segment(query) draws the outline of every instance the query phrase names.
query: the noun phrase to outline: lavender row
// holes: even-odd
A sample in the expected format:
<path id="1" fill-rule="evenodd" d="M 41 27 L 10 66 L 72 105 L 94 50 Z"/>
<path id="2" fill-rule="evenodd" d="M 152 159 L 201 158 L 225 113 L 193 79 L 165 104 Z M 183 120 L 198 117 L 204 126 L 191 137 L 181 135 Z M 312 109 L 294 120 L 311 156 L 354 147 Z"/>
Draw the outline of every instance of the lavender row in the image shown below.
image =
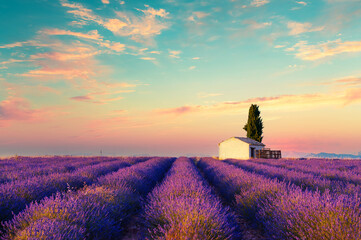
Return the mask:
<path id="1" fill-rule="evenodd" d="M 112 239 L 119 239 L 123 232 L 124 225 L 129 218 L 139 206 L 141 197 L 150 191 L 157 181 L 161 180 L 165 173 L 172 164 L 173 159 L 165 158 L 154 158 L 145 162 L 141 162 L 130 167 L 121 169 L 113 173 L 103 177 L 98 183 L 76 192 L 69 192 L 65 194 L 58 193 L 54 196 L 44 199 L 39 203 L 35 202 L 31 204 L 23 211 L 9 221 L 4 224 L 5 230 L 3 237 L 5 239 Z"/>
<path id="2" fill-rule="evenodd" d="M 295 171 L 300 172 L 309 173 L 326 179 L 346 182 L 356 184 L 361 184 L 361 162 L 354 160 L 322 160 L 318 159 L 313 161 L 287 160 L 281 160 L 277 161 L 273 160 L 266 161 L 262 160 L 257 160 L 253 161 L 264 165 L 268 165 L 286 169 Z"/>
<path id="3" fill-rule="evenodd" d="M 19 156 L 15 156 L 17 157 L 13 157 L 0 160 L 0 172 L 3 172 L 4 170 L 9 171 L 20 169 L 24 169 L 28 166 L 32 167 L 41 166 L 46 166 L 49 164 L 53 164 L 55 163 L 72 161 L 75 159 L 81 159 L 85 160 L 89 158 L 87 157 L 83 157 L 61 156 L 41 156 L 35 157 Z"/>
<path id="4" fill-rule="evenodd" d="M 145 222 L 145 230 L 142 232 L 148 232 L 141 238 L 154 239 L 208 239 L 216 240 L 237 239 L 239 238 L 234 217 L 226 207 L 222 206 L 219 198 L 214 194 L 209 186 L 196 168 L 193 162 L 187 158 L 178 158 L 173 165 L 161 185 L 158 186 L 148 195 L 146 204 L 144 207 L 144 213 L 142 217 Z"/>
<path id="5" fill-rule="evenodd" d="M 257 159 L 254 161 L 273 164 L 281 165 L 284 167 L 302 167 L 313 168 L 315 167 L 321 169 L 326 169 L 342 171 L 351 171 L 359 173 L 361 173 L 361 159 L 359 160 L 351 160 L 329 159 L 308 159 L 304 160 L 300 159 L 280 159 L 276 161 L 271 161 L 271 162 L 265 159 Z"/>
<path id="6" fill-rule="evenodd" d="M 15 181 L 0 185 L 0 222 L 12 218 L 12 213 L 16 214 L 24 209 L 27 205 L 33 201 L 37 201 L 47 196 L 49 196 L 57 192 L 65 191 L 70 188 L 75 189 L 81 188 L 85 185 L 89 185 L 95 182 L 97 178 L 101 176 L 117 170 L 121 168 L 129 166 L 137 161 L 133 159 L 126 159 L 120 158 L 119 160 L 115 161 L 100 163 L 96 165 L 87 166 L 70 173 L 57 173 L 45 176 L 34 177 L 32 178 L 19 181 Z"/>
<path id="7" fill-rule="evenodd" d="M 34 162 L 25 161 L 13 168 L 8 169 L 5 167 L 1 170 L 0 175 L 0 184 L 17 180 L 21 180 L 37 176 L 48 175 L 54 173 L 65 173 L 74 171 L 79 168 L 90 165 L 94 165 L 103 162 L 108 161 L 112 161 L 117 160 L 117 158 L 99 157 L 79 157 L 71 158 L 65 157 L 67 158 L 56 158 L 57 162 L 50 158 L 43 158 L 42 161 L 32 161 Z"/>
<path id="8" fill-rule="evenodd" d="M 330 191 L 335 194 L 346 194 L 353 195 L 356 193 L 361 193 L 361 186 L 359 185 L 351 184 L 346 181 L 332 180 L 324 178 L 320 176 L 315 175 L 311 173 L 306 173 L 298 171 L 281 168 L 268 165 L 259 164 L 254 162 L 230 159 L 225 162 L 230 163 L 247 171 L 249 171 L 271 178 L 275 178 L 281 181 L 289 182 L 298 186 L 304 189 L 315 191 L 322 191 L 320 192 Z"/>
<path id="9" fill-rule="evenodd" d="M 322 194 L 318 191 L 304 191 L 299 187 L 278 181 L 277 179 L 271 179 L 252 173 L 243 170 L 227 163 L 207 158 L 200 161 L 199 165 L 206 177 L 230 203 L 233 203 L 234 208 L 239 215 L 249 219 L 258 224 L 266 233 L 269 239 L 345 239 L 354 240 L 361 238 L 361 201 L 359 197 L 352 197 L 345 195 L 332 196 L 327 192 Z"/>

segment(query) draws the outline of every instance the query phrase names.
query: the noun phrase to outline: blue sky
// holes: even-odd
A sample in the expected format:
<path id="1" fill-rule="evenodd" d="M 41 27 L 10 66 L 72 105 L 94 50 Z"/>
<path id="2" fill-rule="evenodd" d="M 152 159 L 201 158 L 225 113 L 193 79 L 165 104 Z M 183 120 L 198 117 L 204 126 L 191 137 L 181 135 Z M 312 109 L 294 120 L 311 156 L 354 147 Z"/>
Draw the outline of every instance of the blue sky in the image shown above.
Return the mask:
<path id="1" fill-rule="evenodd" d="M 292 1 L 259 0 L 237 1 L 131 1 L 109 0 L 77 1 L 15 0 L 0 3 L 0 112 L 0 150 L 5 154 L 33 154 L 85 152 L 94 153 L 101 147 L 113 153 L 136 154 L 140 153 L 159 154 L 216 154 L 218 142 L 230 136 L 245 134 L 242 129 L 250 103 L 259 104 L 265 121 L 265 144 L 291 152 L 359 152 L 361 143 L 359 122 L 361 118 L 361 71 L 359 67 L 361 62 L 361 2 L 354 0 Z"/>

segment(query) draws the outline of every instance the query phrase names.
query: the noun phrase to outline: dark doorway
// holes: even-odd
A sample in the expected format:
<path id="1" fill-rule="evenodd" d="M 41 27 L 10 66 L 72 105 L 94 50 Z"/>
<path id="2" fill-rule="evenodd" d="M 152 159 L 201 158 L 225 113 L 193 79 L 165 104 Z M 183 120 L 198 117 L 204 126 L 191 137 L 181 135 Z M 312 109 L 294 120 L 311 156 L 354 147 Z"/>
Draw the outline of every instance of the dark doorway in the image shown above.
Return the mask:
<path id="1" fill-rule="evenodd" d="M 251 158 L 254 158 L 255 156 L 255 148 L 254 147 L 250 147 L 251 151 Z"/>

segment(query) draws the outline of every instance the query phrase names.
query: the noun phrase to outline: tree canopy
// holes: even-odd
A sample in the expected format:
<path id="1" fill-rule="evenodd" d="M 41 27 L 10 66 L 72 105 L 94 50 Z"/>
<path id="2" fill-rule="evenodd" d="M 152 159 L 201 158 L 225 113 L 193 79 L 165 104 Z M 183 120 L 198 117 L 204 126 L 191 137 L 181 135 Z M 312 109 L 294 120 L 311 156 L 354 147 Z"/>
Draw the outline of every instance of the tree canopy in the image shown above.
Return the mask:
<path id="1" fill-rule="evenodd" d="M 248 120 L 243 129 L 247 132 L 247 137 L 257 141 L 260 142 L 262 142 L 263 136 L 262 137 L 263 131 L 263 121 L 260 115 L 259 106 L 255 104 L 252 104 L 249 109 L 249 111 Z"/>

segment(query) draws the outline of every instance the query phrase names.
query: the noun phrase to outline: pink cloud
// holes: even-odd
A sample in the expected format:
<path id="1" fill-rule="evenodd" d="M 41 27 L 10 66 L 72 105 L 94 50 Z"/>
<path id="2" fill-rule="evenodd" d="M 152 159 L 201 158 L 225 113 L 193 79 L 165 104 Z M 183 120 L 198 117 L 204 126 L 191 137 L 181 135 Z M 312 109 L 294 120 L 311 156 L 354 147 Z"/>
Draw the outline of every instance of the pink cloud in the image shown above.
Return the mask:
<path id="1" fill-rule="evenodd" d="M 27 99 L 19 97 L 9 97 L 9 98 L 0 102 L 0 126 L 5 124 L 5 125 L 10 123 L 14 121 L 41 121 L 45 119 L 47 114 L 48 113 L 44 110 L 40 109 L 34 109 L 32 108 L 30 103 Z"/>
<path id="2" fill-rule="evenodd" d="M 182 107 L 172 108 L 170 109 L 156 110 L 157 115 L 158 114 L 162 114 L 160 115 L 167 114 L 181 115 L 194 112 L 201 110 L 201 106 L 180 106 Z"/>
<path id="3" fill-rule="evenodd" d="M 296 57 L 303 60 L 312 61 L 318 60 L 323 58 L 332 56 L 344 53 L 361 52 L 361 41 L 349 41 L 343 42 L 340 40 L 334 40 L 336 41 L 331 41 L 324 43 L 313 45 L 308 45 L 306 41 L 301 41 L 296 44 L 291 48 L 288 49 L 288 51 L 295 51 Z"/>
<path id="4" fill-rule="evenodd" d="M 301 5 L 306 6 L 308 4 L 306 2 L 302 1 L 297 1 L 295 2 Z"/>
<path id="5" fill-rule="evenodd" d="M 21 42 L 16 42 L 11 44 L 7 44 L 2 46 L 0 46 L 0 48 L 8 48 L 21 47 L 26 46 L 43 47 L 54 47 L 59 46 L 60 42 L 55 41 L 49 42 L 44 42 L 44 39 L 40 38 L 41 39 L 32 40 Z"/>
<path id="6" fill-rule="evenodd" d="M 312 27 L 312 24 L 308 22 L 303 23 L 290 21 L 291 22 L 288 22 L 287 26 L 290 30 L 289 35 L 298 35 L 303 33 L 310 32 L 322 31 L 324 29 L 323 25 L 322 27 Z"/>
<path id="7" fill-rule="evenodd" d="M 153 61 L 157 59 L 153 57 L 152 57 L 141 57 L 140 59 L 144 60 Z"/>
<path id="8" fill-rule="evenodd" d="M 196 22 L 197 20 L 195 19 L 199 19 L 198 20 L 206 17 L 210 15 L 210 13 L 202 12 L 200 11 L 196 11 L 198 12 L 193 12 L 191 16 L 189 17 L 188 18 L 189 21 Z"/>
<path id="9" fill-rule="evenodd" d="M 249 25 L 249 28 L 253 30 L 261 29 L 272 25 L 272 22 L 262 22 L 260 23 L 252 19 L 246 19 L 248 20 L 244 20 L 243 23 Z"/>
<path id="10" fill-rule="evenodd" d="M 89 58 L 99 53 L 96 51 L 97 52 L 79 53 L 69 53 L 53 52 L 41 53 L 31 56 L 32 59 L 40 59 L 38 58 L 45 59 L 50 59 L 58 61 L 66 61 L 79 60 Z"/>
<path id="11" fill-rule="evenodd" d="M 6 90 L 8 96 L 13 96 L 11 97 L 20 96 L 25 96 L 23 95 L 32 96 L 38 96 L 46 94 L 50 94 L 52 95 L 57 94 L 58 96 L 62 92 L 58 89 L 53 88 L 48 86 L 41 85 L 41 84 L 37 85 L 33 85 L 17 84 L 4 81 L 5 82 L 1 82 L 0 86 L 4 89 Z"/>
<path id="12" fill-rule="evenodd" d="M 33 60 L 16 59 L 9 59 L 9 60 L 1 62 L 0 63 L 0 64 L 5 65 L 15 63 L 28 62 Z"/>
<path id="13" fill-rule="evenodd" d="M 352 86 L 356 86 L 361 85 L 361 77 L 357 77 L 349 76 L 351 77 L 347 77 L 339 79 L 333 80 L 334 81 L 325 82 L 324 85 L 336 84 L 343 85 L 348 87 Z"/>
<path id="14" fill-rule="evenodd" d="M 73 100 L 86 102 L 98 104 L 105 104 L 123 99 L 124 97 L 119 94 L 126 93 L 130 93 L 136 91 L 132 89 L 127 89 L 130 88 L 137 86 L 133 84 L 123 83 L 113 83 L 97 82 L 93 87 L 91 90 L 94 90 L 85 95 L 72 97 L 69 99 Z"/>
<path id="15" fill-rule="evenodd" d="M 87 101 L 92 100 L 92 98 L 88 96 L 77 96 L 69 98 L 72 100 L 81 101 Z"/>
<path id="16" fill-rule="evenodd" d="M 20 47 L 27 43 L 28 42 L 15 42 L 17 43 L 13 43 L 0 46 L 0 48 L 9 48 Z"/>
<path id="17" fill-rule="evenodd" d="M 74 79 L 87 80 L 91 77 L 96 75 L 95 71 L 92 67 L 92 65 L 86 65 L 87 62 L 91 64 L 93 63 L 90 61 L 85 61 L 80 64 L 73 66 L 74 63 L 57 64 L 45 63 L 38 63 L 41 64 L 45 64 L 41 68 L 33 70 L 28 71 L 27 73 L 19 74 L 17 75 L 20 76 L 29 77 L 33 78 L 51 80 L 51 79 L 56 80 L 70 80 Z"/>
<path id="18" fill-rule="evenodd" d="M 361 88 L 357 88 L 353 89 L 349 89 L 346 91 L 345 98 L 345 103 L 343 104 L 348 105 L 361 100 Z"/>
<path id="19" fill-rule="evenodd" d="M 74 84 L 78 81 L 78 86 L 85 85 L 91 78 L 96 76 L 104 71 L 103 65 L 102 67 L 93 57 L 101 52 L 89 45 L 77 42 L 70 44 L 59 43 L 52 47 L 52 51 L 35 54 L 29 57 L 36 68 L 21 74 L 16 74 L 17 76 L 30 77 L 36 80 L 56 80 L 60 81 L 67 80 L 72 80 L 71 83 Z"/>
<path id="20" fill-rule="evenodd" d="M 121 96 L 109 98 L 102 98 L 98 100 L 91 96 L 92 94 L 88 95 L 82 96 L 77 96 L 69 98 L 72 100 L 85 102 L 89 102 L 97 104 L 105 104 L 109 102 L 113 102 L 116 101 L 123 99 L 123 97 Z"/>
<path id="21" fill-rule="evenodd" d="M 101 40 L 102 38 L 103 37 L 99 35 L 97 30 L 90 31 L 87 33 L 74 32 L 69 30 L 53 29 L 47 29 L 40 31 L 40 33 L 48 35 L 65 35 L 78 37 L 88 39 L 97 40 Z"/>
<path id="22" fill-rule="evenodd" d="M 99 23 L 102 25 L 107 29 L 111 31 L 112 32 L 116 32 L 120 31 L 123 28 L 127 26 L 128 26 L 128 24 L 124 22 L 119 20 L 120 19 L 108 19 L 103 22 Z"/>
<path id="23" fill-rule="evenodd" d="M 125 50 L 126 46 L 125 44 L 122 44 L 118 42 L 111 42 L 107 40 L 98 43 L 99 45 L 107 48 L 116 52 L 121 52 Z"/>
<path id="24" fill-rule="evenodd" d="M 251 6 L 258 7 L 260 7 L 270 2 L 269 0 L 254 0 L 251 2 Z"/>
<path id="25" fill-rule="evenodd" d="M 345 91 L 333 92 L 321 94 L 311 94 L 289 95 L 284 95 L 272 97 L 261 97 L 248 99 L 243 101 L 223 102 L 211 105 L 203 105 L 183 106 L 174 108 L 154 110 L 154 113 L 160 115 L 183 115 L 193 113 L 238 113 L 239 111 L 248 109 L 251 103 L 256 103 L 261 105 L 263 109 L 269 110 L 280 109 L 293 110 L 301 108 L 315 108 L 323 106 L 334 105 L 343 106 L 361 101 L 361 87 L 356 89 L 346 89 Z"/>
<path id="26" fill-rule="evenodd" d="M 178 50 L 169 50 L 169 57 L 174 58 L 181 58 L 179 56 L 182 52 Z"/>
<path id="27" fill-rule="evenodd" d="M 64 0 L 61 2 L 62 6 L 70 8 L 75 10 L 69 10 L 68 12 L 81 19 L 82 20 L 95 22 L 117 35 L 122 36 L 129 36 L 132 40 L 149 44 L 153 43 L 152 42 L 152 37 L 160 34 L 163 30 L 168 28 L 169 24 L 161 20 L 168 18 L 169 13 L 162 9 L 157 10 L 145 4 L 146 9 L 136 9 L 144 14 L 143 16 L 136 16 L 135 14 L 124 12 L 117 12 L 117 18 L 105 18 L 97 15 L 93 13 L 93 11 L 84 7 L 80 4 L 71 4 Z"/>

